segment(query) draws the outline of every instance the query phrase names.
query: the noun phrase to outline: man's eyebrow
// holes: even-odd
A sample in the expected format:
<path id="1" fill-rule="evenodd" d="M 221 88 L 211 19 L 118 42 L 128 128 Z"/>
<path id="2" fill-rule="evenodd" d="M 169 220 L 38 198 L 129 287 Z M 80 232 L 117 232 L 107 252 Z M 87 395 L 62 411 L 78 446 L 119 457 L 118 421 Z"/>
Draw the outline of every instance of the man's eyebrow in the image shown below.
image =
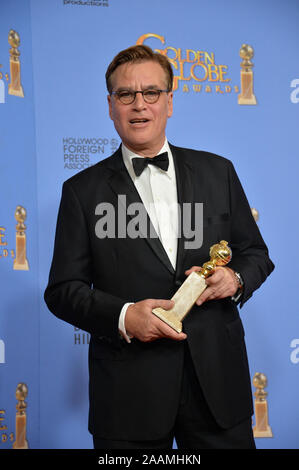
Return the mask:
<path id="1" fill-rule="evenodd" d="M 144 90 L 151 89 L 159 89 L 161 88 L 157 85 L 149 85 L 143 88 Z"/>
<path id="2" fill-rule="evenodd" d="M 115 90 L 116 92 L 127 91 L 134 91 L 132 88 L 128 87 L 120 87 Z"/>

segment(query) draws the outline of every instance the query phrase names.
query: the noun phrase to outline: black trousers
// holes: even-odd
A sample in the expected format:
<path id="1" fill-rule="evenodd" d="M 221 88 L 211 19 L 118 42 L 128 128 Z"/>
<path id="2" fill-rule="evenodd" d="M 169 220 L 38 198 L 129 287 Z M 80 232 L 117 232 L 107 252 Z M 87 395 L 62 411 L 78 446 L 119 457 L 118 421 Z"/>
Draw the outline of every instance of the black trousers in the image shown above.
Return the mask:
<path id="1" fill-rule="evenodd" d="M 104 439 L 93 436 L 94 446 L 95 449 L 172 449 L 174 438 L 178 449 L 255 449 L 255 445 L 250 418 L 229 429 L 222 429 L 216 422 L 210 411 L 205 399 L 194 369 L 187 342 L 185 342 L 184 371 L 182 382 L 181 396 L 174 427 L 163 439 L 152 441 L 121 441 Z"/>

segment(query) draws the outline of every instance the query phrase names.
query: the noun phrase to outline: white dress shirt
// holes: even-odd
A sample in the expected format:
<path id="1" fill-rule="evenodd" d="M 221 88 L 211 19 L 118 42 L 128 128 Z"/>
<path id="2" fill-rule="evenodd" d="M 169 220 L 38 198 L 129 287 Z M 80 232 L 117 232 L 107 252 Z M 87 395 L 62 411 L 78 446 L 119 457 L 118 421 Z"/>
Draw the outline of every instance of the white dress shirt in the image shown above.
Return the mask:
<path id="1" fill-rule="evenodd" d="M 127 148 L 122 143 L 122 154 L 124 163 L 146 209 L 157 234 L 175 270 L 176 267 L 177 246 L 178 230 L 178 208 L 177 189 L 174 164 L 172 154 L 166 138 L 164 144 L 157 155 L 168 151 L 169 165 L 167 172 L 154 165 L 149 164 L 138 178 L 135 174 L 132 163 L 132 158 L 145 158 L 136 154 Z M 123 337 L 130 343 L 130 337 L 127 335 L 125 327 L 125 316 L 128 306 L 133 303 L 126 303 L 121 310 L 119 320 L 119 329 Z"/>

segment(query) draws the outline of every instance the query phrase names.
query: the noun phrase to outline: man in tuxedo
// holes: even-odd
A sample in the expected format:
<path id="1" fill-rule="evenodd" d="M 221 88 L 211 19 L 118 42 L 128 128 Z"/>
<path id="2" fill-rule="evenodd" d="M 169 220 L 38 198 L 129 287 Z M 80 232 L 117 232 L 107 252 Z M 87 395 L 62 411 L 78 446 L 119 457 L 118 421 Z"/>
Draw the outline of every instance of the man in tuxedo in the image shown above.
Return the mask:
<path id="1" fill-rule="evenodd" d="M 243 328 L 237 305 L 242 306 L 264 281 L 274 268 L 232 163 L 228 159 L 205 152 L 175 147 L 165 137 L 166 124 L 173 111 L 172 70 L 167 58 L 140 44 L 122 51 L 113 59 L 106 72 L 109 114 L 122 141 L 120 148 L 110 157 L 77 174 L 64 183 L 57 224 L 53 259 L 45 299 L 50 310 L 58 317 L 91 334 L 89 350 L 90 397 L 89 430 L 93 435 L 95 448 L 171 449 L 175 437 L 178 448 L 255 448 L 251 427 L 252 403 L 250 380 Z M 191 272 L 200 270 L 203 263 L 209 260 L 209 248 L 221 240 L 226 240 L 232 250 L 232 259 L 226 267 L 218 267 L 206 281 L 207 287 L 183 322 L 183 332 L 178 333 L 151 312 L 157 306 L 168 310 L 174 305 L 170 299 Z"/>

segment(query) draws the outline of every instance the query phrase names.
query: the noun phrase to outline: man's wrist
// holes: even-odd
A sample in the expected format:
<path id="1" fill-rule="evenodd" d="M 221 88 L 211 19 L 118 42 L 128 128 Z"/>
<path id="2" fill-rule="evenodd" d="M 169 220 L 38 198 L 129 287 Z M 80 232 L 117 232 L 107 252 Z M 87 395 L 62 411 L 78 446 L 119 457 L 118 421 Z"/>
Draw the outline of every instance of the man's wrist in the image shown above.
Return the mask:
<path id="1" fill-rule="evenodd" d="M 243 290 L 244 282 L 242 277 L 240 273 L 236 271 L 232 270 L 234 274 L 235 279 L 237 284 L 237 289 L 235 293 L 231 298 L 236 302 L 239 300 L 242 294 Z"/>
<path id="2" fill-rule="evenodd" d="M 244 282 L 240 273 L 236 271 L 234 271 L 234 275 L 236 280 L 238 284 L 238 289 L 239 289 L 243 288 Z"/>

